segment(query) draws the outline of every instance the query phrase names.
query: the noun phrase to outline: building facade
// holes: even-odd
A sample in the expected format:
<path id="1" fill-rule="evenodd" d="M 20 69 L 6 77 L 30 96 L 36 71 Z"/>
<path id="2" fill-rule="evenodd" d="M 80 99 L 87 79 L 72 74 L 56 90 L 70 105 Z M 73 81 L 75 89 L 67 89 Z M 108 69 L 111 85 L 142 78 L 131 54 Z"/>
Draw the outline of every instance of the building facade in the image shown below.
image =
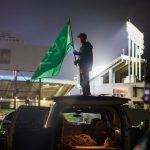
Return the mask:
<path id="1" fill-rule="evenodd" d="M 91 85 L 91 90 L 94 95 L 104 94 L 108 94 L 116 96 L 130 98 L 134 101 L 142 101 L 143 92 L 144 88 L 144 81 L 146 70 L 146 60 L 142 58 L 142 54 L 144 53 L 144 36 L 129 20 L 126 25 L 127 26 L 128 44 L 127 54 L 124 53 L 109 64 L 105 69 L 105 70 L 96 76 L 92 78 L 90 83 Z"/>
<path id="2" fill-rule="evenodd" d="M 24 39 L 22 37 L 15 34 L 14 33 L 0 32 L 0 69 L 3 70 L 18 70 L 31 71 L 35 71 L 35 70 L 46 52 L 49 49 L 47 48 L 49 47 L 36 45 L 37 46 L 32 45 L 28 45 L 24 43 Z"/>

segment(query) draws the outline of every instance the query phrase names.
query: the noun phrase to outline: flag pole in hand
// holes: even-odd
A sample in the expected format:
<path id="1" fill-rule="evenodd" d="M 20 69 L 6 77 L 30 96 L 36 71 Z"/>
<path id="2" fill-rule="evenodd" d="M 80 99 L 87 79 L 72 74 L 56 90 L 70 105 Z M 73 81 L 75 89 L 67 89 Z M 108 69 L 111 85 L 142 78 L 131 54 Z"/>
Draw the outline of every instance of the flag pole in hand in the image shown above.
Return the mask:
<path id="1" fill-rule="evenodd" d="M 71 23 L 70 18 L 69 21 L 71 32 L 71 34 L 73 46 L 73 51 L 74 49 L 74 44 L 72 32 Z M 75 53 L 74 55 L 73 53 L 74 57 L 74 60 L 76 63 L 77 59 Z M 75 64 L 76 66 L 78 65 L 76 64 Z"/>

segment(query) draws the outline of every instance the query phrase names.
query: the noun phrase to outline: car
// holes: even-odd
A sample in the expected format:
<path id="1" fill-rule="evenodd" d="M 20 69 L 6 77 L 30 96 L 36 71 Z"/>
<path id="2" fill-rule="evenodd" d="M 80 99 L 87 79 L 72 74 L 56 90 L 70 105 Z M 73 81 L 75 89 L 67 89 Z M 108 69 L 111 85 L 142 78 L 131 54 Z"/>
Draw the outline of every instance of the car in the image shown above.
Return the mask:
<path id="1" fill-rule="evenodd" d="M 0 146 L 1 144 L 0 148 L 3 149 L 7 146 L 7 138 L 9 134 L 10 129 L 12 121 L 16 113 L 15 109 L 14 111 L 13 111 L 9 113 L 4 117 L 3 118 L 1 122 L 0 131 Z"/>
<path id="2" fill-rule="evenodd" d="M 1 123 L 1 127 L 3 131 L 8 132 L 9 132 L 9 129 L 11 125 L 11 123 L 16 113 L 15 109 L 14 111 L 11 112 L 6 115 L 3 119 Z"/>
<path id="3" fill-rule="evenodd" d="M 113 97 L 114 96 L 66 96 L 62 97 L 55 97 L 54 100 L 56 102 L 51 112 L 51 117 L 47 120 L 50 121 L 46 124 L 53 129 L 53 136 L 52 136 L 54 140 L 52 144 L 53 149 L 66 149 L 66 147 L 70 149 L 78 150 L 83 149 L 89 149 L 91 145 L 91 149 L 107 149 L 111 148 L 104 144 L 98 145 L 102 142 L 95 141 L 98 137 L 94 139 L 91 133 L 94 129 L 93 128 L 91 132 L 91 126 L 92 120 L 96 118 L 100 120 L 104 120 L 107 131 L 108 130 L 107 134 L 107 138 L 111 139 L 114 144 L 110 146 L 116 150 L 124 149 L 125 150 L 129 150 L 130 141 L 129 140 L 129 136 L 126 131 L 129 129 L 130 123 L 122 105 L 124 101 L 125 104 L 129 99 Z M 95 145 L 92 143 L 93 139 L 96 143 Z M 81 135 L 84 138 L 80 138 Z M 83 141 L 88 141 L 86 142 Z"/>
<path id="4" fill-rule="evenodd" d="M 9 138 L 9 150 L 23 150 L 27 149 L 38 150 L 68 150 L 66 149 L 74 150 L 101 149 L 105 150 L 109 149 L 114 150 L 131 150 L 134 144 L 130 142 L 131 140 L 131 124 L 127 115 L 124 109 L 123 104 L 127 102 L 129 99 L 115 97 L 113 96 L 86 96 L 76 95 L 74 96 L 62 96 L 53 98 L 55 103 L 52 108 L 46 107 L 26 106 L 22 106 L 18 109 L 11 127 Z"/>

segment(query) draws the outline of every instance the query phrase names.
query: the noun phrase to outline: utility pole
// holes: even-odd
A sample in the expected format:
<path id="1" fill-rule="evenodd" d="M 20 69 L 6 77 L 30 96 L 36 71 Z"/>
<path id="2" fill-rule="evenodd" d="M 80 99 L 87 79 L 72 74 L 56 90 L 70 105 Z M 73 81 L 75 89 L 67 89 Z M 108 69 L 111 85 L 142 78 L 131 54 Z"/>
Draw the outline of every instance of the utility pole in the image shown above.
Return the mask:
<path id="1" fill-rule="evenodd" d="M 40 106 L 41 96 L 41 86 L 42 88 L 41 77 L 39 80 L 39 90 L 38 94 L 39 94 L 38 102 L 38 106 Z"/>
<path id="2" fill-rule="evenodd" d="M 18 70 L 15 70 L 14 73 L 14 88 L 13 92 L 14 104 L 14 109 L 16 109 L 16 105 L 17 93 L 17 82 Z"/>

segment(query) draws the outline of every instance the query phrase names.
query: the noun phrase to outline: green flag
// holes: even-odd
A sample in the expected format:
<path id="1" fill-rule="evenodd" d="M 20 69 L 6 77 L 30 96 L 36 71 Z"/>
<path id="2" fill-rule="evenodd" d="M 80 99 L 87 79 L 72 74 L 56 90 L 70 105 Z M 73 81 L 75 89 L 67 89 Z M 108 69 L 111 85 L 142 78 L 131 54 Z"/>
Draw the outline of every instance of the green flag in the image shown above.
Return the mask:
<path id="1" fill-rule="evenodd" d="M 64 58 L 67 53 L 73 48 L 73 40 L 71 32 L 71 29 L 70 20 L 64 27 L 62 31 L 61 31 L 59 35 L 48 51 L 45 55 L 43 59 L 40 63 L 37 69 L 33 75 L 31 79 L 34 80 L 44 78 L 50 78 L 50 77 L 58 75 L 58 74 L 60 71 L 61 66 Z"/>

